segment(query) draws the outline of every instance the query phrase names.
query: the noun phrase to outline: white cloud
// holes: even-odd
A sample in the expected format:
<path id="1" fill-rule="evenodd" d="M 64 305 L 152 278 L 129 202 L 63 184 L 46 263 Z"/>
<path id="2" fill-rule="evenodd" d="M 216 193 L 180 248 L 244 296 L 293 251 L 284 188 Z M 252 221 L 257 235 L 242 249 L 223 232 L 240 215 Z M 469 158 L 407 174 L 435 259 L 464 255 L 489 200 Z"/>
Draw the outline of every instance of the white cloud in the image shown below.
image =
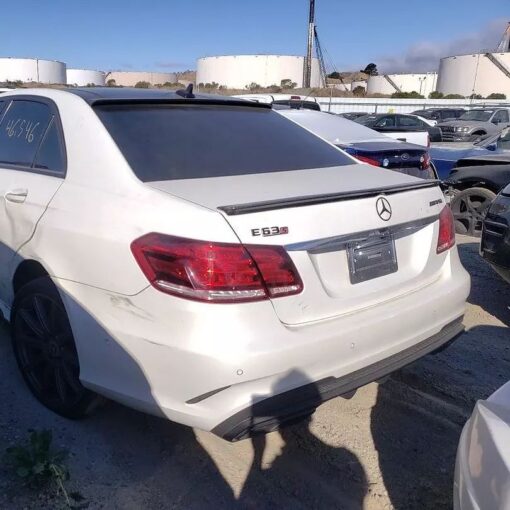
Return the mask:
<path id="1" fill-rule="evenodd" d="M 423 41 L 412 45 L 406 51 L 399 55 L 389 56 L 388 55 L 379 57 L 375 61 L 380 72 L 388 73 L 401 72 L 419 72 L 434 71 L 438 69 L 439 65 L 439 60 L 443 57 L 459 54 L 464 54 L 484 50 L 495 49 L 503 33 L 507 19 L 500 18 L 492 21 L 483 27 L 479 32 L 468 34 L 462 37 L 448 41 L 435 43 Z"/>

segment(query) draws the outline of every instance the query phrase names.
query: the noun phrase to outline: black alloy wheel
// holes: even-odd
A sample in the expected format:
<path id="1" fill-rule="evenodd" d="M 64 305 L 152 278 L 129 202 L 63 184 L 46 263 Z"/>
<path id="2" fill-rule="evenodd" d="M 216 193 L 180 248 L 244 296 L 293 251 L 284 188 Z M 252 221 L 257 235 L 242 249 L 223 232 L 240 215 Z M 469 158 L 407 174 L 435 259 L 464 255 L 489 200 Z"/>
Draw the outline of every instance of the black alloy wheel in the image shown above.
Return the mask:
<path id="1" fill-rule="evenodd" d="M 492 202 L 496 196 L 492 191 L 484 188 L 475 187 L 464 190 L 455 194 L 451 202 L 451 207 L 455 222 L 456 233 L 477 237 L 481 236 L 483 221 L 488 210 Z"/>
<path id="2" fill-rule="evenodd" d="M 28 283 L 16 294 L 11 317 L 12 337 L 14 351 L 20 371 L 33 394 L 46 407 L 63 416 L 74 419 L 82 417 L 90 412 L 98 400 L 97 395 L 83 387 L 79 378 L 80 370 L 78 356 L 70 323 L 59 292 L 49 277 L 43 277 Z"/>

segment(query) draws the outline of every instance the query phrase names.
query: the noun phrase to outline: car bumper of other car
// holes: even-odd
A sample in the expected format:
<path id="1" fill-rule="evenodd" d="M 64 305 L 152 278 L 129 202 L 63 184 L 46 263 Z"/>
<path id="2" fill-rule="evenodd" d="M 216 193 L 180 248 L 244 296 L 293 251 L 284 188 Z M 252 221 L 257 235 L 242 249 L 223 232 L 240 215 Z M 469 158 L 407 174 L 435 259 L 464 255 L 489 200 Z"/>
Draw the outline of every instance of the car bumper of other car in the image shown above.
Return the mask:
<path id="1" fill-rule="evenodd" d="M 454 484 L 454 510 L 465 510 L 505 509 L 510 508 L 510 383 L 507 383 L 486 401 L 479 401 L 476 405 L 472 415 L 463 429 L 459 443 L 457 454 Z"/>
<path id="2" fill-rule="evenodd" d="M 494 268 L 505 279 L 510 282 L 510 196 L 500 194 L 493 202 L 484 220 L 480 249 L 482 255 Z"/>
<path id="3" fill-rule="evenodd" d="M 96 288 L 68 281 L 57 281 L 71 321 L 80 360 L 80 378 L 85 386 L 126 405 L 188 425 L 215 432 L 229 439 L 242 438 L 257 427 L 266 430 L 287 419 L 313 410 L 320 402 L 344 393 L 378 378 L 445 344 L 462 330 L 459 320 L 463 315 L 470 286 L 469 276 L 460 264 L 457 249 L 448 253 L 436 279 L 398 298 L 385 301 L 357 312 L 295 326 L 286 325 L 279 320 L 270 301 L 230 305 L 207 304 L 172 297 L 150 287 L 134 296 L 121 296 Z"/>
<path id="4" fill-rule="evenodd" d="M 451 126 L 440 126 L 441 134 L 441 141 L 446 142 L 464 142 L 470 140 L 472 135 L 469 132 L 457 131 Z"/>

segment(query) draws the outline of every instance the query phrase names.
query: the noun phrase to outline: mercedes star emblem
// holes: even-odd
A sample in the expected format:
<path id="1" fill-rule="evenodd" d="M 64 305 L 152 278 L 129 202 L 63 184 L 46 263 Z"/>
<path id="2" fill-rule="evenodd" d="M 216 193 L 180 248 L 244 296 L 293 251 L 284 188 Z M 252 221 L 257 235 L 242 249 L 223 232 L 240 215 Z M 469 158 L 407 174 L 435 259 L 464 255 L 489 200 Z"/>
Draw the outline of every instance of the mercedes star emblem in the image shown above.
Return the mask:
<path id="1" fill-rule="evenodd" d="M 385 221 L 389 221 L 392 215 L 392 210 L 390 204 L 386 198 L 382 197 L 379 197 L 376 203 L 376 209 L 377 213 L 382 220 Z"/>

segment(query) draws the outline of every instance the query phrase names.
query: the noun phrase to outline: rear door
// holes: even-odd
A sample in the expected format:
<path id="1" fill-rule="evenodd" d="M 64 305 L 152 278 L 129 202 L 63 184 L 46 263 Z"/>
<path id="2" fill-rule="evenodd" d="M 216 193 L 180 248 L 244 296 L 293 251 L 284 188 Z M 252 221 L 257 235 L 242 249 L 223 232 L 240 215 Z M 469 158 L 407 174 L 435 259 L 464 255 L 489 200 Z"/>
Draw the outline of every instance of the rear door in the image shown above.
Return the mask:
<path id="1" fill-rule="evenodd" d="M 66 165 L 65 149 L 57 109 L 53 103 L 43 98 L 17 96 L 11 101 L 5 101 L 5 106 L 0 119 L 0 290 L 3 298 L 10 289 L 10 266 L 14 256 L 21 246 L 30 239 L 38 222 L 51 199 L 62 183 L 65 175 Z"/>

